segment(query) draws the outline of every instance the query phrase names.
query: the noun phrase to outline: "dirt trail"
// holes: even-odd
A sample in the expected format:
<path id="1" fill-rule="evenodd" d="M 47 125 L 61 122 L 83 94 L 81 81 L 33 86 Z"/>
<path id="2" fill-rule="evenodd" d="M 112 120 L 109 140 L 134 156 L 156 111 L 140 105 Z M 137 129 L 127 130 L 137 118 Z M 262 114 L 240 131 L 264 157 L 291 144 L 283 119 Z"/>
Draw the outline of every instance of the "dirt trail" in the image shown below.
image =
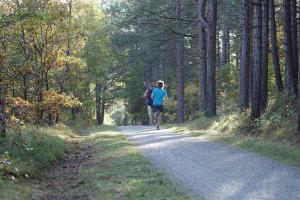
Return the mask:
<path id="1" fill-rule="evenodd" d="M 76 178 L 80 170 L 88 166 L 93 164 L 92 156 L 95 151 L 95 147 L 91 144 L 78 140 L 71 143 L 74 147 L 71 151 L 67 153 L 63 159 L 59 162 L 58 166 L 54 168 L 50 171 L 48 175 L 42 182 L 43 188 L 45 188 L 45 192 L 41 200 L 76 200 L 83 199 L 87 200 L 91 198 L 88 193 L 81 193 L 76 195 L 69 193 L 70 189 L 74 189 L 82 184 L 84 184 L 83 180 L 76 181 Z"/>
<path id="2" fill-rule="evenodd" d="M 210 200 L 214 199 L 217 200 L 259 200 L 266 199 L 271 200 L 300 199 L 300 167 L 295 167 L 287 166 L 271 159 L 224 144 L 212 141 L 199 137 L 188 137 L 178 134 L 174 134 L 169 130 L 165 129 L 157 131 L 154 127 L 148 126 L 140 126 L 132 127 L 121 127 L 120 129 L 130 140 L 134 142 L 141 153 L 153 163 L 167 173 L 176 182 L 183 187 L 190 196 L 200 200 L 202 198 Z"/>

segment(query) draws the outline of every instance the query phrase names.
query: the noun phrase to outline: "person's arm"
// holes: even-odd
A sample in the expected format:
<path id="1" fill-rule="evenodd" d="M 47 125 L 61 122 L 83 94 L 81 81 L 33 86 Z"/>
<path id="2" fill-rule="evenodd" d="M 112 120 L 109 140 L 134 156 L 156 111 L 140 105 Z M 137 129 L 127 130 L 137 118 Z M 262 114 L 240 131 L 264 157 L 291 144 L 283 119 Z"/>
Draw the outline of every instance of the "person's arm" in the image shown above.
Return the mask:
<path id="1" fill-rule="evenodd" d="M 154 98 L 154 94 L 155 88 L 152 92 L 151 97 L 153 100 Z"/>
<path id="2" fill-rule="evenodd" d="M 166 91 L 163 99 L 166 100 L 168 99 L 167 93 Z"/>
<path id="3" fill-rule="evenodd" d="M 143 95 L 144 98 L 146 98 L 148 90 L 148 88 Z"/>

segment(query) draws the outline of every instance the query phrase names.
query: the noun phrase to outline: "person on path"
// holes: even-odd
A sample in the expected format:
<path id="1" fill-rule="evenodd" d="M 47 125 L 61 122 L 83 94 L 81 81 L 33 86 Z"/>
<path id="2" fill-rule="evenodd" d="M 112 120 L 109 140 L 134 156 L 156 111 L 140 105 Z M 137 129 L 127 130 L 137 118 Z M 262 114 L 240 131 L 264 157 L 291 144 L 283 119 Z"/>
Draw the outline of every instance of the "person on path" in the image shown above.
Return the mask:
<path id="1" fill-rule="evenodd" d="M 153 106 L 153 101 L 151 96 L 154 88 L 155 88 L 155 82 L 154 82 L 150 83 L 150 84 L 148 88 L 145 92 L 143 96 L 145 99 L 146 104 L 147 108 L 147 110 L 149 118 L 149 125 L 154 124 Z"/>
<path id="2" fill-rule="evenodd" d="M 163 89 L 164 87 L 164 82 L 160 80 L 157 83 L 157 88 L 154 89 L 151 96 L 152 96 L 153 101 L 153 105 L 154 119 L 156 126 L 156 127 L 158 131 L 160 127 L 161 117 L 161 116 L 164 110 L 164 101 L 166 100 L 167 96 L 167 91 Z"/>

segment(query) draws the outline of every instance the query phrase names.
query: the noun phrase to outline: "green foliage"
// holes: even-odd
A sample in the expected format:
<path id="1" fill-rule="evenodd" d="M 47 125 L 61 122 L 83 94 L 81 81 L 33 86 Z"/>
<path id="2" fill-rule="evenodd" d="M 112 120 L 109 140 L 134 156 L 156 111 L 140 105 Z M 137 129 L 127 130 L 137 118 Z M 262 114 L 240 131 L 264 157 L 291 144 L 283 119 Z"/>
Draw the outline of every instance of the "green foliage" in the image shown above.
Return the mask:
<path id="1" fill-rule="evenodd" d="M 163 120 L 168 123 L 175 123 L 176 121 L 176 114 L 177 102 L 173 97 L 169 97 L 165 102 L 164 109 L 165 107 L 165 111 L 163 115 Z"/>
<path id="2" fill-rule="evenodd" d="M 198 86 L 194 84 L 190 84 L 185 87 L 185 110 L 186 120 L 192 120 L 196 118 L 199 114 L 199 87 L 196 87 Z"/>
<path id="3" fill-rule="evenodd" d="M 14 176 L 18 175 L 19 171 L 18 168 L 14 167 L 8 152 L 4 152 L 2 156 L 0 156 L 0 177 L 8 176 L 11 175 L 14 179 Z"/>
<path id="4" fill-rule="evenodd" d="M 143 96 L 144 93 L 147 88 L 143 85 L 144 81 L 140 73 L 134 73 L 136 74 L 131 74 L 127 76 L 127 80 L 125 86 L 123 94 L 122 94 L 127 101 L 126 104 L 126 108 L 128 112 L 131 116 L 132 118 L 131 120 L 133 124 L 140 123 L 144 124 L 148 124 L 149 120 L 146 107 L 145 100 Z"/>
<path id="5" fill-rule="evenodd" d="M 66 150 L 70 148 L 69 144 L 70 140 L 77 136 L 72 129 L 63 125 L 57 125 L 56 127 L 48 128 L 29 126 L 20 126 L 18 129 L 14 128 L 9 131 L 6 138 L 0 138 L 0 199 L 20 200 L 25 199 L 41 199 L 43 194 L 42 186 L 40 180 L 49 172 L 48 170 L 54 167 L 54 166 L 63 155 Z M 82 127 L 76 127 L 77 131 L 83 128 L 81 122 L 77 122 Z M 14 141 L 23 141 L 17 143 Z"/>
<path id="6" fill-rule="evenodd" d="M 23 127 L 10 129 L 9 133 L 6 138 L 1 141 L 0 155 L 5 152 L 9 152 L 10 161 L 13 165 L 19 169 L 19 175 L 27 175 L 31 177 L 38 177 L 53 165 L 63 155 L 67 145 L 64 138 L 72 137 L 73 133 L 69 129 L 65 127 L 47 128 L 38 128 L 31 126 L 21 126 Z"/>
<path id="7" fill-rule="evenodd" d="M 296 125 L 297 114 L 295 110 L 296 110 L 296 106 L 294 101 L 286 97 L 284 97 L 280 94 L 274 96 L 270 96 L 269 105 L 261 116 L 261 118 L 253 121 L 250 117 L 248 109 L 246 112 L 241 113 L 232 108 L 226 108 L 225 112 L 221 110 L 219 116 L 212 118 L 207 118 L 203 116 L 199 115 L 197 119 L 187 123 L 187 127 L 193 130 L 204 130 L 209 133 L 224 133 L 232 135 L 244 135 L 253 136 L 266 139 L 271 141 L 280 142 L 299 143 L 299 139 L 296 133 L 297 128 Z"/>
<path id="8" fill-rule="evenodd" d="M 94 118 L 95 104 L 95 94 L 93 90 L 96 81 L 105 86 L 99 95 L 109 104 L 116 95 L 114 94 L 117 82 L 121 75 L 111 44 L 110 36 L 114 27 L 107 22 L 98 1 L 94 0 L 82 1 L 62 1 L 56 0 L 43 2 L 39 1 L 14 1 L 9 0 L 0 2 L 1 17 L 0 39 L 1 43 L 0 52 L 1 75 L 6 74 L 0 78 L 0 85 L 7 89 L 0 94 L 10 99 L 27 102 L 30 108 L 25 112 L 22 106 L 18 105 L 18 110 L 22 110 L 21 114 L 27 117 L 17 116 L 8 112 L 8 118 L 14 117 L 19 118 L 24 122 L 37 122 L 42 123 L 46 121 L 50 124 L 55 114 L 57 120 L 62 120 L 74 119 L 78 115 L 90 121 Z M 81 102 L 83 107 L 79 109 Z"/>
<path id="9" fill-rule="evenodd" d="M 58 93 L 52 90 L 48 91 L 45 91 L 43 94 L 43 98 L 42 105 L 39 105 L 45 110 L 50 113 L 56 114 L 60 112 L 62 108 L 77 108 L 82 106 L 82 104 L 77 98 L 72 95 L 68 95 L 63 93 L 61 94 Z"/>
<path id="10" fill-rule="evenodd" d="M 238 100 L 238 73 L 237 69 L 235 65 L 229 63 L 220 68 L 217 69 L 216 79 L 217 89 L 217 94 L 218 100 L 217 98 L 218 108 L 218 112 L 222 113 L 223 114 L 229 113 L 233 111 L 237 110 Z"/>
<path id="11" fill-rule="evenodd" d="M 111 117 L 116 125 L 118 126 L 122 125 L 126 126 L 129 125 L 130 121 L 129 117 L 130 115 L 127 111 L 123 101 L 120 101 L 118 102 L 110 108 L 111 112 Z"/>

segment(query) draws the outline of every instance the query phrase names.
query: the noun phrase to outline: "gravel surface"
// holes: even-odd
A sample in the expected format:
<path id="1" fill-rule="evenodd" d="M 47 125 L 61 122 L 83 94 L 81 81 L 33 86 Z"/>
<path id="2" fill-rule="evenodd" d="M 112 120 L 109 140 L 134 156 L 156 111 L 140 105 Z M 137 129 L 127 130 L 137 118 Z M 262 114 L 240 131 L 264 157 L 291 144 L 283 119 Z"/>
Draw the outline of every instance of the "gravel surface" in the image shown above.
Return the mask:
<path id="1" fill-rule="evenodd" d="M 126 135 L 129 139 L 135 143 L 139 151 L 156 166 L 161 169 L 167 174 L 193 199 L 222 200 L 258 200 L 262 199 L 269 200 L 291 200 L 300 199 L 300 168 L 296 167 L 287 166 L 271 159 L 224 144 L 212 141 L 199 137 L 188 137 L 173 133 L 166 129 L 157 131 L 154 127 L 148 126 L 130 126 L 126 127 L 120 127 L 120 131 Z"/>

